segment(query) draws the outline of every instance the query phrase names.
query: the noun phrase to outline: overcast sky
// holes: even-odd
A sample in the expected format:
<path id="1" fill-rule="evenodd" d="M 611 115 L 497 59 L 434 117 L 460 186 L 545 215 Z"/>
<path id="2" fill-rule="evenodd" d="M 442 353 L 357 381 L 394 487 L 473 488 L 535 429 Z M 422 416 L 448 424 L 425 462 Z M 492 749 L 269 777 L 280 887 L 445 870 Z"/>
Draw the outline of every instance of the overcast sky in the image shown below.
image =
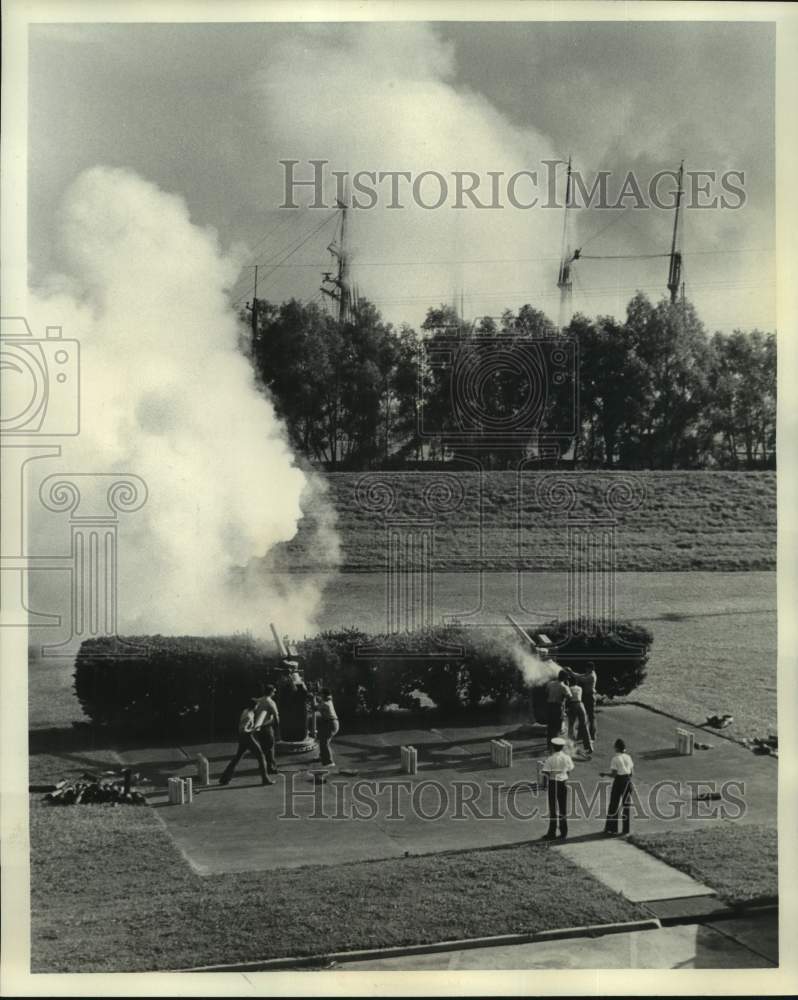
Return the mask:
<path id="1" fill-rule="evenodd" d="M 683 215 L 686 289 L 710 330 L 775 326 L 774 219 L 774 30 L 769 24 L 737 23 L 539 23 L 354 24 L 350 25 L 48 25 L 31 29 L 29 112 L 29 256 L 34 287 L 53 270 L 70 270 L 58 239 L 58 211 L 65 192 L 83 170 L 101 164 L 123 168 L 184 199 L 193 222 L 216 229 L 222 247 L 238 255 L 243 265 L 262 263 L 261 297 L 316 296 L 332 222 L 277 268 L 272 265 L 325 218 L 325 212 L 279 210 L 283 184 L 279 159 L 328 159 L 332 168 L 351 170 L 506 171 L 540 168 L 541 159 L 571 155 L 586 176 L 601 168 L 620 178 L 634 168 L 644 185 L 657 170 L 674 168 L 745 171 L 745 208 L 689 210 Z M 419 322 L 428 306 L 463 296 L 467 316 L 492 315 L 528 301 L 557 318 L 556 278 L 562 213 L 546 209 L 454 210 L 448 206 L 435 210 L 353 212 L 351 235 L 357 284 L 393 321 Z M 622 313 L 636 287 L 656 299 L 666 292 L 667 259 L 644 257 L 669 250 L 672 213 L 653 210 L 575 212 L 573 242 L 590 254 L 633 255 L 634 260 L 579 261 L 574 287 L 574 308 L 587 313 Z M 230 297 L 245 301 L 253 272 L 243 269 Z"/>

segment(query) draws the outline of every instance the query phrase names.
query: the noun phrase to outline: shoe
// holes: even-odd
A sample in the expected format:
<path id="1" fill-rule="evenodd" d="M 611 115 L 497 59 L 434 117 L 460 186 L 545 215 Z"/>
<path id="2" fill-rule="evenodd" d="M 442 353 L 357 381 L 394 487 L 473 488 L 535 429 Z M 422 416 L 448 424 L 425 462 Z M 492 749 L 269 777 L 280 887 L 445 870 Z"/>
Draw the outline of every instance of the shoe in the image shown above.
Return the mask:
<path id="1" fill-rule="evenodd" d="M 225 786 L 229 784 L 230 780 L 231 779 L 226 779 L 222 777 L 218 779 L 218 784 L 221 786 Z"/>
<path id="2" fill-rule="evenodd" d="M 616 831 L 609 830 L 605 829 L 603 832 L 604 837 L 605 836 L 611 836 L 613 837 L 618 835 Z"/>
<path id="3" fill-rule="evenodd" d="M 274 781 L 270 779 L 265 779 L 267 780 L 262 780 L 261 784 L 264 786 L 270 785 L 274 785 L 275 783 Z"/>
<path id="4" fill-rule="evenodd" d="M 540 840 L 551 841 L 556 839 L 556 835 L 547 833 L 548 834 L 546 834 L 539 838 Z"/>
<path id="5" fill-rule="evenodd" d="M 567 839 L 567 834 L 560 834 L 558 838 L 561 841 L 566 841 Z"/>

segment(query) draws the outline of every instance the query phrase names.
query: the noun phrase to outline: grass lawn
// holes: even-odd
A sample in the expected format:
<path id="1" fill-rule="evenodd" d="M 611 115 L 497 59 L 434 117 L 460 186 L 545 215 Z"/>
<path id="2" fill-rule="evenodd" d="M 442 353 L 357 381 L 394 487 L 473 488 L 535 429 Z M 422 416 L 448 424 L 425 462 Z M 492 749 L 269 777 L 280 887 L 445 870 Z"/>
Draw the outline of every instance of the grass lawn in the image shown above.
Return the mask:
<path id="1" fill-rule="evenodd" d="M 540 844 L 356 864 L 202 878 L 192 873 L 154 813 L 148 808 L 100 806 L 52 807 L 35 804 L 31 811 L 32 896 L 32 967 L 35 972 L 141 971 L 424 942 L 489 934 L 524 932 L 591 923 L 630 920 L 645 916 L 636 906 L 606 888 L 555 852 Z M 257 835 L 257 831 L 242 831 L 242 836 Z"/>
<path id="2" fill-rule="evenodd" d="M 733 714 L 735 724 L 723 732 L 735 738 L 761 736 L 777 730 L 776 666 L 777 658 L 776 577 L 775 572 L 697 572 L 619 573 L 616 578 L 616 605 L 618 617 L 639 622 L 651 630 L 654 638 L 645 681 L 630 698 L 695 724 L 703 724 L 709 714 Z M 348 573 L 339 575 L 325 591 L 318 621 L 320 629 L 354 625 L 373 631 L 385 630 L 385 574 Z M 482 595 L 478 573 L 441 573 L 434 577 L 435 617 L 461 612 L 482 603 L 485 622 L 504 622 L 504 612 L 515 607 L 519 578 L 512 572 L 484 574 Z M 568 575 L 562 572 L 525 574 L 521 578 L 524 606 L 539 609 L 519 619 L 539 622 L 568 613 Z"/>
<path id="3" fill-rule="evenodd" d="M 731 904 L 749 903 L 778 897 L 778 838 L 777 831 L 769 827 L 726 823 L 718 826 L 683 833 L 644 835 L 633 835 L 630 839 L 634 844 L 714 889 L 722 899 Z"/>
<path id="4" fill-rule="evenodd" d="M 51 807 L 37 794 L 31 797 L 31 866 L 32 970 L 38 972 L 142 971 L 423 942 L 488 934 L 526 932 L 582 924 L 634 919 L 646 915 L 543 844 L 266 873 L 200 877 L 191 870 L 154 811 L 146 807 L 102 806 Z M 29 672 L 31 727 L 30 782 L 35 785 L 120 766 L 113 750 L 93 742 L 91 730 L 70 726 L 82 714 L 71 690 L 72 666 L 35 663 Z M 241 837 L 258 836 L 257 830 L 241 830 Z"/>

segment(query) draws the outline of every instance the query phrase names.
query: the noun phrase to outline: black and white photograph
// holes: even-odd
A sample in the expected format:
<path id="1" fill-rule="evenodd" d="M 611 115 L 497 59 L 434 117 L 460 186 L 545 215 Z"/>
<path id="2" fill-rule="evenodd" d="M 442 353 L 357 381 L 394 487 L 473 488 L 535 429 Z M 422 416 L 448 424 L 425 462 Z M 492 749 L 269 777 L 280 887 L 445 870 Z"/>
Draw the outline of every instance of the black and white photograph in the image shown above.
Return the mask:
<path id="1" fill-rule="evenodd" d="M 3 3 L 2 482 L 2 995 L 585 995 L 794 994 L 796 732 L 796 292 L 795 106 L 798 17 L 789 4 L 591 3 L 13 3 Z"/>

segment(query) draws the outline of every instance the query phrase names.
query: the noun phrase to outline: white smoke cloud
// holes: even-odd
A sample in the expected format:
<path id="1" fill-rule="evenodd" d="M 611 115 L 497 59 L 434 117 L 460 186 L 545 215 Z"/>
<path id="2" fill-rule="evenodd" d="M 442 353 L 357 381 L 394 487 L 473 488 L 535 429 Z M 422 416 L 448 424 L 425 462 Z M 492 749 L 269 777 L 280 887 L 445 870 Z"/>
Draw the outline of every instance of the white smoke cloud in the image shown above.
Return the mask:
<path id="1" fill-rule="evenodd" d="M 442 42 L 432 27 L 422 24 L 362 25 L 327 35 L 308 36 L 278 45 L 256 77 L 256 92 L 263 107 L 263 125 L 269 148 L 283 159 L 297 159 L 296 178 L 312 177 L 309 159 L 327 159 L 330 170 L 357 171 L 438 171 L 449 183 L 448 199 L 435 211 L 412 204 L 408 185 L 402 181 L 403 210 L 387 208 L 386 196 L 376 208 L 350 212 L 354 279 L 361 293 L 372 299 L 389 319 L 419 322 L 428 306 L 453 301 L 463 290 L 466 315 L 471 319 L 530 301 L 543 306 L 556 322 L 558 293 L 555 286 L 562 219 L 561 211 L 513 208 L 507 201 L 506 178 L 520 170 L 538 170 L 541 202 L 547 197 L 541 160 L 557 158 L 547 138 L 532 130 L 517 127 L 484 98 L 457 83 L 453 48 Z M 476 195 L 483 204 L 491 201 L 489 171 L 503 171 L 500 209 L 455 208 L 454 171 L 474 171 L 482 179 Z M 282 172 L 273 168 L 268 171 L 266 200 L 278 205 L 283 195 Z M 431 178 L 421 187 L 421 198 L 432 204 L 439 193 L 438 182 Z M 524 203 L 535 196 L 530 179 L 520 180 L 515 194 Z M 309 188 L 297 189 L 296 203 L 307 205 Z M 395 260 L 420 263 L 392 268 L 380 263 Z M 385 180 L 377 188 L 385 197 L 391 190 Z"/>
<path id="2" fill-rule="evenodd" d="M 539 686 L 557 678 L 561 668 L 555 663 L 549 660 L 545 660 L 536 653 L 519 645 L 514 643 L 511 648 L 511 652 L 515 661 L 522 673 L 526 686 L 531 687 Z"/>
<path id="3" fill-rule="evenodd" d="M 124 170 L 96 167 L 83 173 L 67 193 L 59 222 L 70 274 L 49 277 L 46 292 L 30 297 L 28 318 L 37 337 L 47 325 L 61 325 L 65 336 L 81 341 L 81 434 L 64 446 L 61 459 L 37 462 L 30 492 L 33 543 L 42 554 L 64 549 L 65 515 L 43 514 L 36 503 L 37 481 L 54 472 L 127 472 L 143 478 L 150 496 L 140 511 L 119 517 L 119 631 L 216 634 L 242 629 L 265 635 L 273 619 L 284 633 L 301 634 L 310 628 L 320 596 L 320 581 L 310 577 L 276 586 L 259 569 L 259 561 L 277 544 L 292 539 L 303 514 L 299 503 L 318 487 L 296 464 L 271 403 L 257 385 L 250 364 L 239 348 L 242 331 L 226 295 L 240 263 L 222 252 L 214 232 L 193 226 L 183 200 Z M 32 573 L 33 609 L 47 611 L 55 575 Z M 319 544 L 333 564 L 338 551 L 331 517 L 319 519 Z"/>

